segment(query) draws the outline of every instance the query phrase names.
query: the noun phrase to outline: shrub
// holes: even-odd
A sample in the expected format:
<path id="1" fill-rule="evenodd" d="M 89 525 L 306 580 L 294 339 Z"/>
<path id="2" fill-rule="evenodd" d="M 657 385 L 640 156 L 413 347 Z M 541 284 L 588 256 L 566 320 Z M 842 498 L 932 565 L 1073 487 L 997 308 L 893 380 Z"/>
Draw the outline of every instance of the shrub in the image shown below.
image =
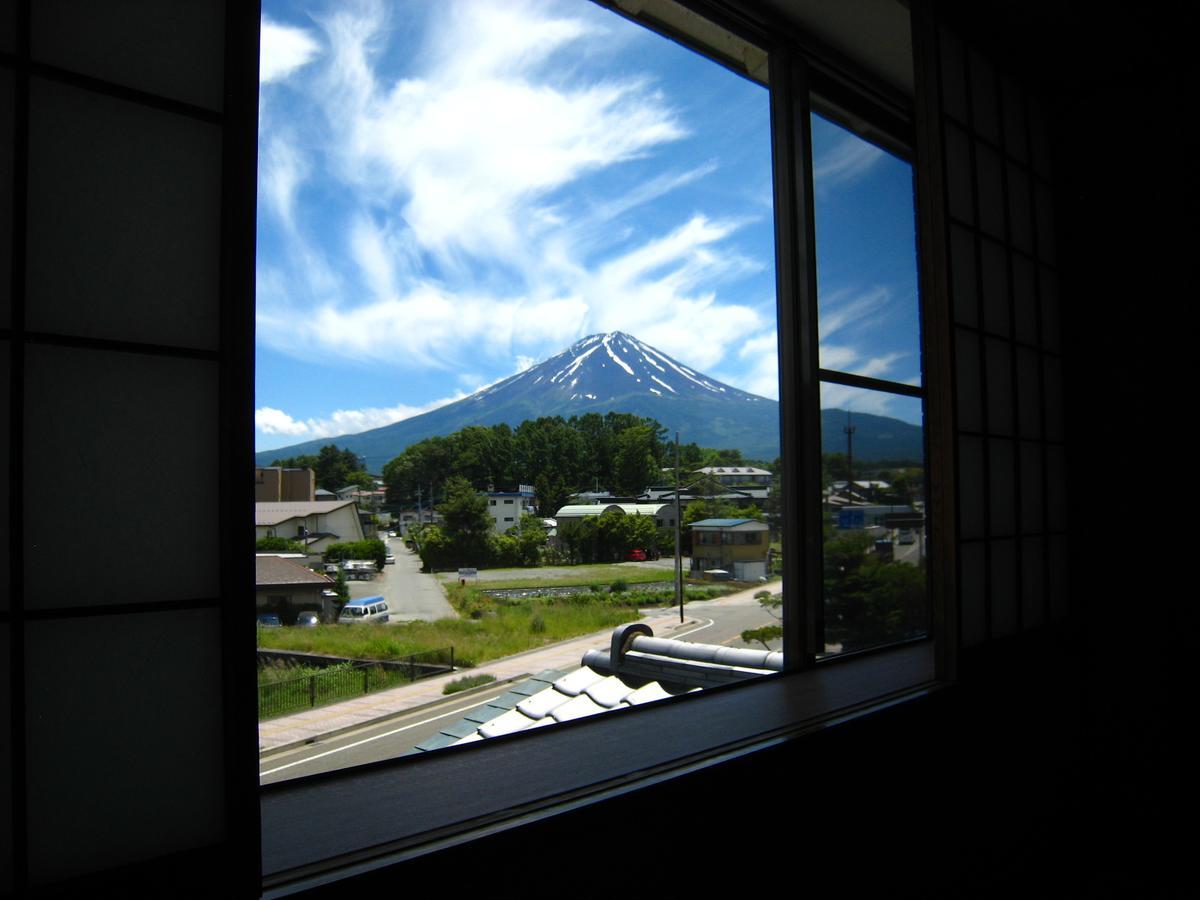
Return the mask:
<path id="1" fill-rule="evenodd" d="M 443 694 L 448 695 L 452 694 L 485 684 L 491 683 L 495 681 L 495 676 L 488 674 L 479 674 L 461 677 L 446 684 L 443 689 Z"/>
<path id="2" fill-rule="evenodd" d="M 610 584 L 609 591 L 611 593 L 622 593 L 628 590 L 628 583 L 623 579 L 617 579 Z"/>

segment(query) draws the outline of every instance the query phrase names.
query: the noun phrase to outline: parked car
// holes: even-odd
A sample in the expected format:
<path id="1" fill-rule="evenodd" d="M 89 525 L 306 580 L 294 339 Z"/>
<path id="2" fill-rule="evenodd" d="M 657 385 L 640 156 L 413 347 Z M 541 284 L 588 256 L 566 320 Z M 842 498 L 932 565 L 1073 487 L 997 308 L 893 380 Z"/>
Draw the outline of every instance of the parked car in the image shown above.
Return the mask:
<path id="1" fill-rule="evenodd" d="M 337 621 L 342 624 L 349 624 L 379 622 L 387 622 L 389 618 L 388 605 L 385 599 L 381 596 L 372 596 L 351 600 L 343 607 Z"/>
<path id="2" fill-rule="evenodd" d="M 259 627 L 282 627 L 282 621 L 279 615 L 275 614 L 261 614 L 257 616 L 257 622 Z"/>
<path id="3" fill-rule="evenodd" d="M 634 549 L 628 552 L 627 559 L 630 561 L 646 561 L 648 557 L 644 549 Z"/>
<path id="4" fill-rule="evenodd" d="M 395 556 L 391 553 L 387 553 L 385 560 L 385 564 L 395 564 L 396 560 Z"/>
<path id="5" fill-rule="evenodd" d="M 915 537 L 912 529 L 901 529 L 899 532 L 898 543 L 902 545 L 912 545 L 915 541 Z"/>
<path id="6" fill-rule="evenodd" d="M 319 615 L 315 612 L 307 611 L 298 614 L 295 623 L 296 627 L 313 627 L 321 624 Z"/>

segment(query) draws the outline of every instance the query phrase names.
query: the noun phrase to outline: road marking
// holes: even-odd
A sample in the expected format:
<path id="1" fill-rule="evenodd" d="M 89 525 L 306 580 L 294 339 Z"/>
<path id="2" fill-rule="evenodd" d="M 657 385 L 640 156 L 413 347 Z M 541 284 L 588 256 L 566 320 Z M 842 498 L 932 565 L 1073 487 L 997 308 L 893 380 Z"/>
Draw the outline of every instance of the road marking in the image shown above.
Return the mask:
<path id="1" fill-rule="evenodd" d="M 713 626 L 715 624 L 715 620 L 707 619 L 707 624 L 700 626 L 673 636 L 674 637 L 684 637 L 689 635 L 706 629 Z"/>
<path id="2" fill-rule="evenodd" d="M 486 704 L 502 696 L 502 694 L 481 701 L 477 701 L 463 707 L 371 737 L 336 748 L 264 771 L 260 771 L 260 777 L 272 774 L 308 762 L 346 750 L 417 727 L 433 722 L 439 719 L 458 714 L 481 704 Z"/>

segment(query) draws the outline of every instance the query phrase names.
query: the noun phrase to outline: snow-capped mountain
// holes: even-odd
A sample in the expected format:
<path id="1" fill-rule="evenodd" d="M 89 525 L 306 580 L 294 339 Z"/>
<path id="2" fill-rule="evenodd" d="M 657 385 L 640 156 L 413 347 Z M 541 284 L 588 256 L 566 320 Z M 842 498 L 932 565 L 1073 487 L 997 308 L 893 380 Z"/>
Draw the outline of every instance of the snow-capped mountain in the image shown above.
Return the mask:
<path id="1" fill-rule="evenodd" d="M 268 464 L 274 459 L 316 452 L 329 442 L 366 456 L 368 468 L 375 472 L 409 445 L 432 435 L 446 435 L 468 425 L 491 425 L 503 422 L 515 427 L 525 419 L 557 415 L 565 416 L 616 411 L 654 418 L 673 433 L 678 429 L 683 443 L 696 442 L 702 446 L 736 447 L 752 458 L 771 459 L 778 455 L 778 403 L 719 382 L 623 331 L 586 336 L 552 358 L 453 403 L 397 423 L 360 433 L 321 439 L 255 454 L 258 464 Z"/>
<path id="2" fill-rule="evenodd" d="M 436 435 L 447 435 L 469 425 L 518 424 L 524 420 L 557 415 L 567 417 L 589 413 L 624 412 L 655 419 L 683 441 L 706 447 L 739 449 L 750 459 L 769 460 L 779 455 L 779 407 L 777 401 L 748 393 L 709 377 L 628 334 L 613 332 L 587 336 L 552 358 L 453 403 L 397 423 L 356 434 L 321 439 L 255 454 L 258 465 L 266 465 L 275 459 L 316 452 L 330 442 L 366 457 L 368 469 L 375 473 L 412 443 Z M 920 452 L 920 429 L 895 420 L 856 414 L 855 458 L 868 459 L 868 419 L 877 419 L 899 433 Z M 841 435 L 840 426 L 829 433 Z"/>

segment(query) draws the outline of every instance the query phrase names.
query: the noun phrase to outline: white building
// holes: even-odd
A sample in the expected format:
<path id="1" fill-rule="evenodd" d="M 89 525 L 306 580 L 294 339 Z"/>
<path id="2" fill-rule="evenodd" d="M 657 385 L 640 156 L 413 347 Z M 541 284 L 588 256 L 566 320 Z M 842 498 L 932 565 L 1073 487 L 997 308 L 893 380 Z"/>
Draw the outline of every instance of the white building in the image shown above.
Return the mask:
<path id="1" fill-rule="evenodd" d="M 255 504 L 256 520 L 256 539 L 267 537 L 281 537 L 304 542 L 309 553 L 321 553 L 331 544 L 364 540 L 364 536 L 356 504 L 351 501 L 314 501 L 310 502 L 261 502 Z"/>
<path id="2" fill-rule="evenodd" d="M 488 511 L 493 519 L 493 531 L 502 534 L 519 524 L 521 515 L 533 512 L 535 493 L 532 486 L 521 484 L 515 492 L 489 492 L 485 495 L 488 500 Z"/>

